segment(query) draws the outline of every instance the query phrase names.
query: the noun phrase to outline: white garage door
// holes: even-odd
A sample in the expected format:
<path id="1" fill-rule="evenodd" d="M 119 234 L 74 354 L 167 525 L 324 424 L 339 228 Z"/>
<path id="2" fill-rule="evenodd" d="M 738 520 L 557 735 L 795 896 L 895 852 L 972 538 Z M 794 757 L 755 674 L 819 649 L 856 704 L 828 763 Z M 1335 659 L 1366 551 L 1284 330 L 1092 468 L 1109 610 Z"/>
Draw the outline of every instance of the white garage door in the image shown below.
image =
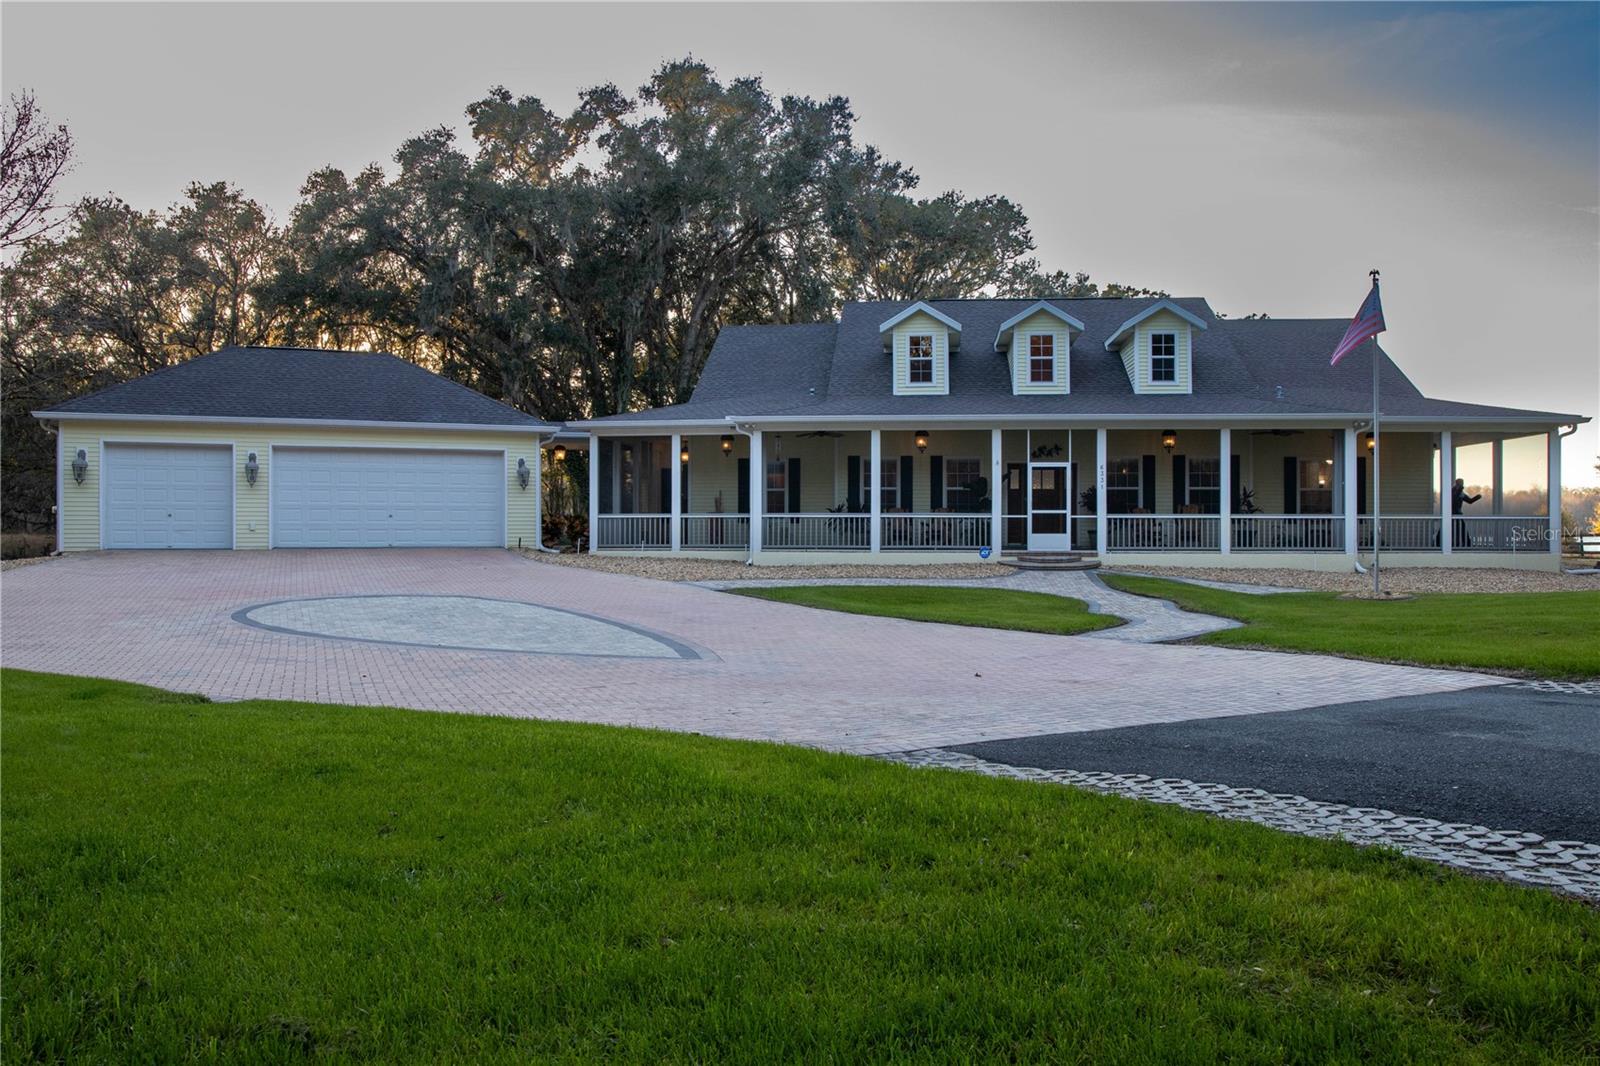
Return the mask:
<path id="1" fill-rule="evenodd" d="M 233 536 L 233 456 L 230 447 L 107 443 L 104 450 L 103 497 L 105 506 L 103 541 L 106 548 L 231 548 Z"/>
<path id="2" fill-rule="evenodd" d="M 277 448 L 273 453 L 270 474 L 272 489 L 272 542 L 274 547 L 502 546 L 506 480 L 503 456 L 499 453 L 425 450 Z"/>

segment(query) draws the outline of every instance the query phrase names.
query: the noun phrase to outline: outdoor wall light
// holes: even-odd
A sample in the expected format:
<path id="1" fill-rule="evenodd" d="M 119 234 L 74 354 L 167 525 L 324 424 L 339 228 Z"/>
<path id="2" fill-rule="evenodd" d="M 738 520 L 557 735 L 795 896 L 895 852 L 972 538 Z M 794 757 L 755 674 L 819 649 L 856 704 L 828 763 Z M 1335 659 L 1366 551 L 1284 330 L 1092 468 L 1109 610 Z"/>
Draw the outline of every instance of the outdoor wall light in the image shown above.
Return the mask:
<path id="1" fill-rule="evenodd" d="M 259 472 L 259 464 L 257 454 L 253 452 L 248 453 L 246 462 L 244 468 L 245 477 L 248 484 L 252 486 L 256 484 Z"/>
<path id="2" fill-rule="evenodd" d="M 531 478 L 531 472 L 525 458 L 519 458 L 517 464 L 516 474 L 519 485 L 524 490 L 528 489 Z"/>
<path id="3" fill-rule="evenodd" d="M 1374 450 L 1376 446 L 1376 441 L 1375 434 L 1369 431 L 1365 435 L 1365 448 L 1370 452 Z"/>
<path id="4" fill-rule="evenodd" d="M 680 448 L 679 458 L 681 463 L 686 464 L 689 462 L 690 454 L 688 446 L 686 444 Z"/>
<path id="5" fill-rule="evenodd" d="M 916 430 L 914 433 L 914 442 L 919 452 L 925 453 L 929 443 L 929 433 L 925 430 Z"/>
<path id="6" fill-rule="evenodd" d="M 1162 445 L 1168 454 L 1171 454 L 1177 445 L 1177 435 L 1175 430 L 1168 429 L 1162 431 L 1161 441 Z"/>
<path id="7" fill-rule="evenodd" d="M 80 448 L 71 464 L 72 474 L 76 483 L 82 484 L 85 479 L 88 467 L 86 451 Z"/>
<path id="8" fill-rule="evenodd" d="M 554 462 L 563 462 L 566 458 L 567 454 L 567 450 L 564 445 L 558 444 L 553 447 L 551 454 Z"/>
<path id="9" fill-rule="evenodd" d="M 734 448 L 735 438 L 732 434 L 728 434 L 720 436 L 720 443 L 721 451 L 724 456 L 730 456 Z"/>

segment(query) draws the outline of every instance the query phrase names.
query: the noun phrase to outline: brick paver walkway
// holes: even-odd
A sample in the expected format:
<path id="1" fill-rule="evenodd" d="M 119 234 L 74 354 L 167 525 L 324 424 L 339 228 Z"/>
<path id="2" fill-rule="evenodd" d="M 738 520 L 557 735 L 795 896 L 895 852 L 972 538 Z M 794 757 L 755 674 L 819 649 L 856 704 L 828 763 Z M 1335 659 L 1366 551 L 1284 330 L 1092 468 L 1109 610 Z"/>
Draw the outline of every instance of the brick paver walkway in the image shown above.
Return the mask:
<path id="1" fill-rule="evenodd" d="M 1497 678 L 1320 657 L 963 628 L 826 612 L 726 595 L 711 590 L 538 563 L 496 550 L 92 553 L 10 571 L 0 581 L 0 659 L 6 666 L 124 679 L 226 699 L 261 697 L 409 707 L 635 725 L 804 744 L 864 753 L 948 746 L 1001 738 L 1281 710 L 1501 683 Z M 570 610 L 649 630 L 691 647 L 700 658 L 632 659 L 423 648 L 285 634 L 243 624 L 231 617 L 244 607 L 301 597 L 399 595 L 480 596 Z"/>

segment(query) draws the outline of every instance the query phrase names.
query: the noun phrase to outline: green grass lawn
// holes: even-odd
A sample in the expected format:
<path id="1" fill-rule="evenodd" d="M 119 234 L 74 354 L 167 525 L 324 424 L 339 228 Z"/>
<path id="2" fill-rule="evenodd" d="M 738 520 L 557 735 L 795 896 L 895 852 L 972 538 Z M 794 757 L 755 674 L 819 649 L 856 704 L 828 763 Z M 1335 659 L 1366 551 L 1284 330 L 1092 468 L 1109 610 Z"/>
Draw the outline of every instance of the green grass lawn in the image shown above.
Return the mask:
<path id="1" fill-rule="evenodd" d="M 1478 880 L 1395 856 L 1055 786 L 927 771 L 801 749 L 626 729 L 377 709 L 262 702 L 219 704 L 115 682 L 9 672 L 3 673 L 3 1061 L 278 1061 L 299 1057 L 414 1062 L 601 1058 L 773 1062 L 903 1058 L 1132 1062 L 1580 1061 L 1600 1053 L 1600 912 L 1541 891 Z"/>
<path id="2" fill-rule="evenodd" d="M 1600 592 L 1583 591 L 1513 594 L 1440 594 L 1393 602 L 1341 600 L 1335 592 L 1317 592 L 1252 595 L 1153 578 L 1105 573 L 1104 582 L 1119 590 L 1171 600 L 1184 609 L 1238 619 L 1247 625 L 1196 638 L 1199 643 L 1262 647 L 1451 667 L 1485 669 L 1544 677 L 1585 679 L 1600 676 Z"/>
<path id="3" fill-rule="evenodd" d="M 737 594 L 792 604 L 854 613 L 952 624 L 1057 634 L 1079 633 L 1120 625 L 1122 619 L 1089 613 L 1083 601 L 1041 593 L 975 587 L 897 586 L 804 586 L 734 589 Z"/>

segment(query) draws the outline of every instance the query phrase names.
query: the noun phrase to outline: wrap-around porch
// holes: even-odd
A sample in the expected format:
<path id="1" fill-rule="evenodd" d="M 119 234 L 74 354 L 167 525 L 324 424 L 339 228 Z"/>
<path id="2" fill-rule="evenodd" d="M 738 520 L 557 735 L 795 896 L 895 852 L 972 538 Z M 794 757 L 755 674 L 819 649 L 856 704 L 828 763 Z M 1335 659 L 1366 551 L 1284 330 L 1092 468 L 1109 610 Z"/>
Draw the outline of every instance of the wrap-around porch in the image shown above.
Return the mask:
<path id="1" fill-rule="evenodd" d="M 1379 440 L 1357 427 L 1105 427 L 975 428 L 934 424 L 925 427 L 833 428 L 723 426 L 657 435 L 596 434 L 591 440 L 589 472 L 590 551 L 631 553 L 665 552 L 772 560 L 859 556 L 883 561 L 991 558 L 1019 551 L 1072 551 L 1137 561 L 1199 564 L 1195 557 L 1252 565 L 1348 565 L 1336 557 L 1372 553 L 1375 535 L 1373 501 L 1381 495 L 1380 548 L 1412 564 L 1442 563 L 1445 556 L 1518 556 L 1535 566 L 1558 556 L 1559 532 L 1547 501 L 1558 497 L 1559 435 L 1385 427 Z M 1461 514 L 1452 514 L 1452 481 L 1467 482 Z"/>

